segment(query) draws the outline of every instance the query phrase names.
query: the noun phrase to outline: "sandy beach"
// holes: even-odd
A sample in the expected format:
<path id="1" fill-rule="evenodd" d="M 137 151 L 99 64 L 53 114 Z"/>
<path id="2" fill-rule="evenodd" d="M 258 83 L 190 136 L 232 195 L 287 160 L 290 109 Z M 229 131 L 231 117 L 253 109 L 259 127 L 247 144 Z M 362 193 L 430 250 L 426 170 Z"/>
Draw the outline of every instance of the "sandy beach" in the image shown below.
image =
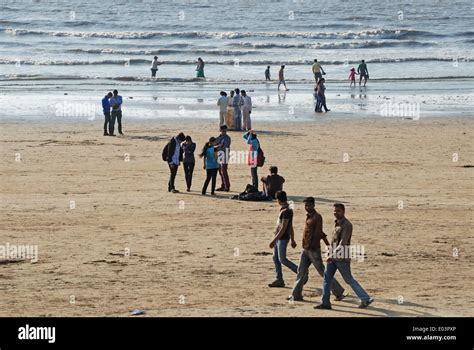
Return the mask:
<path id="1" fill-rule="evenodd" d="M 205 176 L 201 163 L 197 163 L 192 193 L 167 193 L 168 168 L 161 158 L 162 148 L 169 138 L 181 131 L 191 135 L 200 149 L 209 136 L 217 136 L 216 122 L 207 120 L 124 120 L 125 137 L 105 137 L 101 135 L 101 118 L 92 122 L 4 121 L 0 123 L 1 160 L 0 171 L 0 214 L 1 244 L 38 245 L 38 262 L 0 260 L 0 316 L 128 316 L 133 309 L 142 309 L 150 316 L 474 316 L 472 293 L 474 286 L 473 180 L 474 150 L 472 141 L 474 121 L 470 118 L 422 118 L 418 120 L 386 118 L 321 122 L 316 118 L 311 122 L 258 122 L 255 127 L 268 161 L 259 171 L 260 176 L 266 175 L 270 165 L 277 165 L 282 176 L 286 178 L 285 189 L 294 204 L 294 224 L 298 248 L 289 250 L 289 258 L 298 264 L 305 213 L 302 198 L 314 195 L 328 234 L 333 223 L 332 204 L 337 201 L 345 203 L 347 216 L 354 225 L 352 244 L 365 245 L 365 260 L 352 265 L 354 275 L 376 301 L 366 310 L 357 309 L 358 300 L 348 285 L 342 284 L 351 295 L 342 302 L 334 302 L 332 311 L 313 310 L 320 301 L 322 279 L 311 266 L 309 281 L 304 290 L 305 302 L 287 302 L 295 275 L 284 267 L 286 289 L 270 289 L 266 285 L 274 279 L 273 264 L 269 247 L 279 209 L 276 202 L 242 202 L 228 199 L 230 195 L 241 192 L 250 181 L 250 172 L 246 164 L 234 164 L 229 167 L 232 186 L 231 193 L 220 193 L 214 198 L 199 194 Z M 241 133 L 232 132 L 232 150 L 246 150 Z M 180 167 L 176 188 L 185 190 L 183 171 Z"/>

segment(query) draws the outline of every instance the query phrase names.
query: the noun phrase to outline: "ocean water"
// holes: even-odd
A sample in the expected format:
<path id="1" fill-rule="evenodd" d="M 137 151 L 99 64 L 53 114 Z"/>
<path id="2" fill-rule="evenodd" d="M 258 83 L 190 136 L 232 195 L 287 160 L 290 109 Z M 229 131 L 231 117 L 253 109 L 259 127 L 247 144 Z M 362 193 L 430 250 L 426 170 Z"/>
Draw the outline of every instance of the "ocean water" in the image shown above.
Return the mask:
<path id="1" fill-rule="evenodd" d="M 268 110 L 302 110 L 301 115 L 308 117 L 313 107 L 311 63 L 315 57 L 321 62 L 327 74 L 328 100 L 335 112 L 353 114 L 358 105 L 366 106 L 365 112 L 377 113 L 377 106 L 387 98 L 423 104 L 423 111 L 430 114 L 448 110 L 464 114 L 470 111 L 474 78 L 474 5 L 473 1 L 423 0 L 337 0 L 331 1 L 309 0 L 216 0 L 104 0 L 99 2 L 91 0 L 0 0 L 0 100 L 3 116 L 50 116 L 56 112 L 58 103 L 94 103 L 110 89 L 118 88 L 129 98 L 130 114 L 140 117 L 182 116 L 183 109 L 192 117 L 213 117 L 215 100 L 218 92 L 239 86 L 252 90 L 263 112 L 261 118 L 278 118 Z M 363 91 L 349 91 L 347 79 L 351 67 L 356 67 L 361 59 L 366 59 L 370 74 L 369 88 Z M 286 64 L 286 78 L 291 90 L 283 96 L 277 93 L 276 86 L 262 82 L 266 66 L 270 64 L 272 76 L 276 77 L 280 64 Z M 206 63 L 206 82 L 195 81 L 195 66 L 197 57 L 202 57 Z M 156 82 L 150 78 L 150 62 L 155 54 L 162 61 Z M 298 113 L 285 113 L 290 118 L 297 118 Z"/>

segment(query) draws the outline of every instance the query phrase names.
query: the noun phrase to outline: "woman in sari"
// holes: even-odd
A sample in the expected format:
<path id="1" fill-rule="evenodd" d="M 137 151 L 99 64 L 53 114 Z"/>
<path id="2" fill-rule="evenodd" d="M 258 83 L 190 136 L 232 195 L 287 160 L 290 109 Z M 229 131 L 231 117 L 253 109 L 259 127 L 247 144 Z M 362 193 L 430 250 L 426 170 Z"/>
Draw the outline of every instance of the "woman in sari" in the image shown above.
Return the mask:
<path id="1" fill-rule="evenodd" d="M 197 68 L 196 66 L 197 76 L 199 78 L 205 78 L 204 73 L 204 65 L 205 65 L 202 59 L 202 58 L 199 57 L 198 59 Z"/>

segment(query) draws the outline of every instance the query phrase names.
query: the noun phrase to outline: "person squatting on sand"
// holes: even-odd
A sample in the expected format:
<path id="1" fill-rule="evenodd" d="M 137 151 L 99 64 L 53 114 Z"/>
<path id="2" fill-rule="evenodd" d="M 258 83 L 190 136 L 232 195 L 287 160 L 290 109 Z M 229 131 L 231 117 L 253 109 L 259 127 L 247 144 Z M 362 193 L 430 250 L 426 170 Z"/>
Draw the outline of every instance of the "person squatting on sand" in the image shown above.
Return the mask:
<path id="1" fill-rule="evenodd" d="M 278 191 L 282 191 L 285 180 L 282 176 L 278 175 L 278 166 L 270 166 L 269 171 L 270 174 L 265 177 L 262 177 L 261 180 L 263 187 L 263 191 L 268 198 L 272 199 L 276 199 L 275 195 Z"/>

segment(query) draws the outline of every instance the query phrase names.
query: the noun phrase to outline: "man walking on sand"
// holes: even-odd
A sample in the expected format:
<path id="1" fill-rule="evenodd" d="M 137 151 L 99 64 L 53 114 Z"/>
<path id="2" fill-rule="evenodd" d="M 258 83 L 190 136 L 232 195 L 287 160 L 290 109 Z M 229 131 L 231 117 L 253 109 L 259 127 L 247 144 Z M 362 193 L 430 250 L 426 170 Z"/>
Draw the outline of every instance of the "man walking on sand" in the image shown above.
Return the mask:
<path id="1" fill-rule="evenodd" d="M 352 224 L 345 216 L 345 206 L 339 202 L 334 205 L 335 223 L 331 245 L 328 256 L 326 269 L 324 277 L 323 288 L 322 303 L 314 308 L 317 309 L 331 309 L 330 296 L 330 286 L 338 269 L 347 285 L 348 283 L 361 301 L 359 308 L 366 308 L 374 301 L 355 279 L 352 275 L 350 267 L 350 248 L 352 232 Z"/>
<path id="2" fill-rule="evenodd" d="M 108 132 L 111 119 L 111 114 L 110 109 L 111 111 L 110 99 L 113 95 L 110 91 L 102 100 L 102 104 L 104 116 L 105 117 L 104 128 L 104 136 L 109 136 Z"/>
<path id="3" fill-rule="evenodd" d="M 118 91 L 114 89 L 113 93 L 113 97 L 110 100 L 110 104 L 112 108 L 111 119 L 111 121 L 109 125 L 109 136 L 115 136 L 114 131 L 115 124 L 115 120 L 117 120 L 118 124 L 118 131 L 120 135 L 123 135 L 122 130 L 122 108 L 121 108 L 123 101 L 122 96 L 118 95 Z"/>
<path id="4" fill-rule="evenodd" d="M 280 85 L 283 84 L 285 88 L 286 91 L 290 90 L 287 88 L 284 76 L 284 73 L 285 65 L 282 65 L 280 70 L 279 71 L 279 79 L 278 90 L 280 90 Z"/>
<path id="5" fill-rule="evenodd" d="M 290 297 L 295 301 L 302 301 L 303 297 L 302 293 L 304 283 L 307 278 L 310 265 L 313 264 L 320 276 L 324 277 L 325 270 L 321 254 L 320 241 L 323 240 L 328 247 L 329 243 L 323 231 L 323 221 L 322 217 L 315 209 L 315 199 L 312 197 L 308 197 L 304 200 L 305 208 L 307 213 L 304 227 L 302 244 L 303 248 L 298 269 L 297 278 Z M 343 288 L 335 279 L 331 282 L 331 290 L 336 297 L 336 300 L 341 300 L 345 297 Z"/>
<path id="6" fill-rule="evenodd" d="M 285 287 L 282 270 L 282 264 L 295 273 L 297 273 L 298 266 L 295 264 L 286 257 L 288 244 L 291 239 L 291 244 L 292 248 L 296 248 L 297 245 L 294 239 L 293 222 L 293 210 L 289 207 L 286 192 L 280 190 L 276 195 L 279 205 L 281 206 L 274 237 L 270 243 L 269 248 L 274 249 L 273 256 L 273 261 L 275 266 L 276 280 L 268 285 L 270 287 L 277 288 L 281 288 Z"/>

